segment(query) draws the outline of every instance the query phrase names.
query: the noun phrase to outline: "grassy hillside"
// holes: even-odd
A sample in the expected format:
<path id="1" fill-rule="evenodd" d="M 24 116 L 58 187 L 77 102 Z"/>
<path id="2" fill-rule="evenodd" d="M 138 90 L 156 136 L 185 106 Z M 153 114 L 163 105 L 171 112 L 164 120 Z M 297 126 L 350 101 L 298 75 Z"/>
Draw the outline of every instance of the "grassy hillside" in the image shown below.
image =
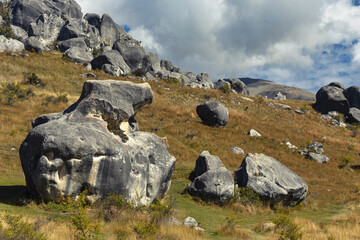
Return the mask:
<path id="1" fill-rule="evenodd" d="M 88 227 L 96 226 L 102 239 L 279 239 L 281 229 L 264 231 L 263 224 L 271 221 L 285 213 L 294 225 L 300 227 L 304 239 L 360 239 L 360 171 L 349 168 L 339 168 L 347 156 L 353 160 L 349 165 L 360 165 L 360 135 L 349 129 L 337 128 L 322 120 L 320 114 L 314 112 L 304 115 L 299 115 L 292 111 L 268 107 L 269 100 L 252 97 L 253 102 L 242 99 L 240 95 L 223 93 L 217 90 L 194 89 L 163 81 L 149 82 L 155 94 L 155 101 L 137 114 L 140 130 L 154 133 L 161 137 L 167 137 L 170 146 L 169 151 L 178 160 L 168 196 L 162 202 L 150 208 L 134 209 L 117 200 L 115 206 L 98 206 L 88 207 L 71 201 L 63 204 L 45 203 L 27 199 L 25 191 L 25 184 L 18 153 L 19 146 L 31 129 L 31 120 L 41 114 L 62 111 L 79 98 L 83 84 L 88 78 L 81 76 L 86 70 L 83 66 L 64 61 L 59 52 L 51 52 L 41 55 L 30 53 L 29 57 L 12 56 L 4 53 L 0 54 L 0 212 L 4 224 L 6 216 L 22 216 L 23 222 L 29 223 L 36 227 L 36 231 L 44 233 L 47 239 L 68 239 L 71 235 L 75 240 L 76 228 L 71 219 L 79 215 L 84 208 L 86 213 L 83 217 L 89 220 Z M 183 193 L 198 155 L 205 150 L 220 157 L 225 166 L 232 172 L 240 166 L 244 155 L 236 155 L 231 150 L 232 145 L 240 147 L 247 153 L 262 153 L 275 158 L 302 177 L 309 186 L 308 198 L 297 207 L 288 210 L 278 205 L 275 210 L 264 204 L 253 204 L 231 203 L 222 207 L 202 202 Z M 197 105 L 207 100 L 218 101 L 229 107 L 230 119 L 225 128 L 211 127 L 202 124 L 195 111 Z M 323 142 L 325 153 L 330 159 L 329 163 L 323 165 L 307 159 L 282 144 L 288 141 L 301 149 L 313 141 Z M 202 233 L 182 227 L 177 227 L 159 220 L 158 215 L 165 217 L 169 212 L 181 221 L 188 216 L 193 216 L 206 231 Z M 311 102 L 285 101 L 288 105 L 305 109 L 311 109 Z M 44 83 L 37 86 L 25 83 L 33 73 Z M 259 138 L 251 138 L 246 134 L 252 127 L 263 135 Z M 97 79 L 127 79 L 110 77 L 99 71 L 91 71 L 97 75 Z M 102 215 L 109 212 L 110 218 Z M 8 225 L 3 224 L 4 232 Z"/>

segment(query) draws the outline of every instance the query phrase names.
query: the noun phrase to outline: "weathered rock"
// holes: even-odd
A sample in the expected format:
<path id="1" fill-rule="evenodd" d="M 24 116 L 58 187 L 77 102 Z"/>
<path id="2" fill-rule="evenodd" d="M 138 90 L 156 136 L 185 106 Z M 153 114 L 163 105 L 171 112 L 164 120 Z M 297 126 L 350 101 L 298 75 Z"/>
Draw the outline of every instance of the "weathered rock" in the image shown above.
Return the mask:
<path id="1" fill-rule="evenodd" d="M 348 121 L 351 123 L 360 123 L 360 109 L 356 108 L 350 108 L 350 110 L 348 116 Z"/>
<path id="2" fill-rule="evenodd" d="M 331 111 L 336 111 L 345 115 L 347 115 L 349 111 L 349 104 L 343 93 L 343 89 L 333 86 L 328 86 L 330 85 L 322 87 L 317 93 L 316 96 L 316 103 L 314 104 L 314 108 L 319 112 L 325 114 Z"/>
<path id="3" fill-rule="evenodd" d="M 187 227 L 197 227 L 198 225 L 197 221 L 193 218 L 191 217 L 187 217 L 184 221 L 184 225 Z"/>
<path id="4" fill-rule="evenodd" d="M 97 78 L 97 75 L 91 72 L 89 72 L 81 74 L 81 76 L 89 78 Z"/>
<path id="5" fill-rule="evenodd" d="M 256 192 L 257 192 L 262 200 L 269 200 L 274 203 L 282 201 L 284 205 L 293 206 L 299 203 L 305 199 L 308 189 L 307 185 L 300 177 L 274 158 L 261 154 L 248 154 L 244 159 L 239 169 L 235 173 L 236 180 L 239 187 L 247 187 L 251 188 Z"/>
<path id="6" fill-rule="evenodd" d="M 31 52 L 42 53 L 44 51 L 50 50 L 47 47 L 35 37 L 33 36 L 31 36 L 26 39 L 24 43 L 25 45 L 25 49 Z"/>
<path id="7" fill-rule="evenodd" d="M 227 108 L 222 104 L 215 102 L 213 102 L 209 101 L 204 103 L 197 106 L 196 111 L 198 115 L 205 125 L 216 125 L 225 126 L 227 123 L 229 119 L 229 113 Z"/>
<path id="8" fill-rule="evenodd" d="M 102 69 L 102 67 L 104 64 L 108 64 L 112 65 L 116 68 L 120 68 L 122 72 L 122 74 L 128 74 L 132 71 L 131 70 L 127 65 L 122 57 L 119 52 L 115 50 L 110 50 L 112 51 L 107 51 L 103 53 L 91 61 L 91 66 L 92 64 L 93 69 Z"/>
<path id="9" fill-rule="evenodd" d="M 30 36 L 34 36 L 40 39 L 45 44 L 51 44 L 55 42 L 58 38 L 61 30 L 65 22 L 61 17 L 55 14 L 43 14 L 35 21 L 30 24 L 29 34 Z"/>
<path id="10" fill-rule="evenodd" d="M 345 88 L 343 84 L 339 82 L 333 82 L 329 84 L 328 85 L 328 86 L 332 86 L 345 90 Z"/>
<path id="11" fill-rule="evenodd" d="M 234 154 L 240 154 L 238 155 L 245 154 L 244 150 L 238 147 L 231 147 L 232 152 L 236 153 Z"/>
<path id="12" fill-rule="evenodd" d="M 219 90 L 223 90 L 227 89 L 230 90 L 231 88 L 231 84 L 228 82 L 224 80 L 220 79 L 214 84 L 214 88 Z"/>
<path id="13" fill-rule="evenodd" d="M 116 76 L 118 77 L 123 74 L 123 71 L 118 67 L 114 66 L 110 64 L 104 64 L 101 69 L 107 74 L 111 75 L 112 76 Z"/>
<path id="14" fill-rule="evenodd" d="M 356 86 L 352 86 L 344 90 L 344 95 L 348 101 L 350 106 L 350 108 L 355 108 L 360 109 L 360 87 Z"/>
<path id="15" fill-rule="evenodd" d="M 91 25 L 97 27 L 99 27 L 101 22 L 101 19 L 99 15 L 94 13 L 86 13 L 84 17 L 85 20 Z"/>
<path id="16" fill-rule="evenodd" d="M 261 137 L 262 135 L 254 129 L 250 129 L 248 133 L 249 136 L 254 137 Z"/>
<path id="17" fill-rule="evenodd" d="M 235 78 L 232 78 L 227 81 L 230 83 L 231 87 L 231 89 L 235 90 L 236 93 L 245 95 L 249 95 L 249 92 L 246 85 L 239 79 Z"/>
<path id="18" fill-rule="evenodd" d="M 93 59 L 93 57 L 92 53 L 83 48 L 79 47 L 72 47 L 65 51 L 63 55 L 69 58 L 74 62 L 79 63 L 90 63 Z"/>
<path id="19" fill-rule="evenodd" d="M 87 46 L 83 38 L 73 38 L 66 40 L 62 42 L 61 42 L 57 45 L 60 51 L 63 52 L 64 52 L 72 47 L 76 47 L 81 48 L 85 50 L 87 49 Z"/>
<path id="20" fill-rule="evenodd" d="M 196 80 L 190 83 L 190 86 L 198 88 L 211 89 L 215 88 L 214 87 L 214 84 L 212 82 L 210 76 L 206 73 L 204 72 L 196 76 Z"/>
<path id="21" fill-rule="evenodd" d="M 327 163 L 329 160 L 329 158 L 321 154 L 316 153 L 312 152 L 307 152 L 309 153 L 305 156 L 308 158 L 312 160 L 314 160 L 318 162 L 319 163 Z"/>
<path id="22" fill-rule="evenodd" d="M 125 31 L 117 24 L 116 24 L 108 14 L 103 14 L 102 18 L 101 19 L 100 30 L 100 34 L 103 39 L 105 44 L 109 46 L 112 46 L 116 40 L 126 36 L 127 35 Z"/>
<path id="23" fill-rule="evenodd" d="M 234 196 L 234 182 L 232 176 L 228 170 L 224 166 L 219 158 L 219 157 L 211 155 L 208 151 L 203 151 L 197 160 L 195 168 L 194 173 L 195 178 L 192 183 L 188 186 L 188 191 L 191 195 L 200 197 L 207 202 L 212 202 L 220 204 L 224 204 L 225 203 Z"/>
<path id="24" fill-rule="evenodd" d="M 80 99 L 63 112 L 39 121 L 35 120 L 38 125 L 31 130 L 20 149 L 20 156 L 26 179 L 27 187 L 30 192 L 44 199 L 58 201 L 67 196 L 76 196 L 80 191 L 87 190 L 88 197 L 93 199 L 100 198 L 110 193 L 123 194 L 128 201 L 136 205 L 148 205 L 156 198 L 163 198 L 170 186 L 170 182 L 176 159 L 169 154 L 163 140 L 151 133 L 137 131 L 137 124 L 134 116 L 144 105 L 152 102 L 153 94 L 148 83 L 136 84 L 129 82 L 106 80 L 98 81 L 94 80 L 85 82 Z"/>
<path id="25" fill-rule="evenodd" d="M 0 35 L 0 52 L 9 51 L 14 52 L 18 52 L 24 50 L 24 44 L 21 42 L 17 40 L 13 39 L 7 39 L 4 35 Z"/>
<path id="26" fill-rule="evenodd" d="M 142 47 L 140 42 L 136 40 L 129 36 L 126 36 L 121 38 L 117 40 L 116 41 L 113 46 L 113 49 L 118 51 L 121 55 L 128 66 L 130 67 L 131 71 L 134 71 L 138 69 L 146 69 L 149 64 L 146 60 L 147 54 L 143 47 Z M 152 70 L 149 69 L 151 72 Z"/>
<path id="27" fill-rule="evenodd" d="M 292 107 L 287 105 L 275 102 L 274 105 L 281 107 L 283 109 L 288 110 L 292 110 Z"/>
<path id="28" fill-rule="evenodd" d="M 274 96 L 274 100 L 286 100 L 286 95 L 284 95 L 280 92 L 279 92 Z"/>
<path id="29" fill-rule="evenodd" d="M 20 27 L 13 25 L 11 25 L 12 30 L 17 39 L 23 42 L 24 42 L 27 37 L 28 37 L 28 33 L 23 29 Z"/>

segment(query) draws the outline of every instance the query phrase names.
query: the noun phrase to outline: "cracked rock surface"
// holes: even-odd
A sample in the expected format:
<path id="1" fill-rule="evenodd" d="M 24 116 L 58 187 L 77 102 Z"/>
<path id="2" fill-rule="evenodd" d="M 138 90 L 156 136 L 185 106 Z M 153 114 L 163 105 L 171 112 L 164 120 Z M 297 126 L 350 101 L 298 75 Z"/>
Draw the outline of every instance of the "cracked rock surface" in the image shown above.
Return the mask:
<path id="1" fill-rule="evenodd" d="M 94 80 L 85 82 L 82 93 L 78 101 L 61 113 L 42 115 L 33 121 L 33 128 L 21 146 L 20 151 L 20 157 L 28 189 L 32 194 L 37 195 L 46 200 L 60 201 L 64 197 L 77 195 L 80 191 L 87 190 L 88 199 L 97 199 L 105 196 L 110 193 L 123 194 L 129 202 L 135 205 L 148 205 L 156 198 L 164 197 L 170 186 L 172 174 L 174 170 L 176 159 L 169 154 L 164 140 L 151 133 L 138 131 L 138 125 L 135 119 L 135 115 L 143 106 L 152 102 L 153 98 L 153 93 L 148 83 L 136 84 L 129 82 L 110 80 Z"/>

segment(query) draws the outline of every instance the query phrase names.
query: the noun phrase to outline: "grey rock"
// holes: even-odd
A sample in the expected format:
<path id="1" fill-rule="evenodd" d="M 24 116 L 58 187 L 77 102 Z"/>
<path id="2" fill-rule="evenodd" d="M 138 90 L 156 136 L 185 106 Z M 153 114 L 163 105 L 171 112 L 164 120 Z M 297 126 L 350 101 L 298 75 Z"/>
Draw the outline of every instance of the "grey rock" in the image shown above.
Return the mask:
<path id="1" fill-rule="evenodd" d="M 231 87 L 231 89 L 235 90 L 236 93 L 245 95 L 249 95 L 249 92 L 246 85 L 239 79 L 235 78 L 232 78 L 227 81 L 230 83 Z"/>
<path id="2" fill-rule="evenodd" d="M 140 42 L 136 40 L 129 36 L 128 36 L 119 39 L 114 43 L 113 48 L 113 49 L 118 51 L 121 55 L 128 66 L 130 67 L 131 71 L 134 71 L 138 69 L 143 69 L 147 72 L 147 65 L 150 65 L 149 64 L 146 60 L 147 54 L 143 47 L 142 47 Z M 154 69 L 149 69 L 150 72 Z"/>
<path id="3" fill-rule="evenodd" d="M 97 27 L 99 27 L 101 22 L 101 19 L 99 15 L 94 13 L 86 13 L 84 17 L 85 20 L 91 25 Z"/>
<path id="4" fill-rule="evenodd" d="M 320 154 L 324 153 L 323 145 L 322 144 L 317 142 L 314 142 L 310 144 L 304 149 L 299 151 L 300 154 L 303 155 L 307 154 L 309 152 L 314 152 L 318 154 Z"/>
<path id="5" fill-rule="evenodd" d="M 328 86 L 332 86 L 345 90 L 345 88 L 343 84 L 339 82 L 333 82 L 329 84 L 328 85 Z"/>
<path id="6" fill-rule="evenodd" d="M 356 86 L 351 86 L 344 91 L 344 95 L 348 101 L 350 106 L 350 108 L 355 108 L 360 109 L 360 87 Z"/>
<path id="7" fill-rule="evenodd" d="M 211 155 L 208 151 L 205 151 L 197 158 L 194 174 L 195 177 L 193 181 L 188 187 L 188 192 L 194 196 L 198 196 L 207 202 L 212 202 L 220 204 L 224 204 L 231 198 L 234 196 L 234 183 L 232 175 L 230 173 L 224 166 L 219 158 L 219 157 Z"/>
<path id="8" fill-rule="evenodd" d="M 92 64 L 93 69 L 102 69 L 102 67 L 104 64 L 108 64 L 112 65 L 116 68 L 120 68 L 123 73 L 121 74 L 129 74 L 131 71 L 130 67 L 126 64 L 124 60 L 118 51 L 114 50 L 112 50 L 103 53 L 91 61 L 91 66 Z"/>
<path id="9" fill-rule="evenodd" d="M 164 68 L 170 72 L 176 72 L 180 73 L 182 72 L 180 68 L 176 67 L 171 61 L 163 59 L 162 61 L 161 59 L 160 66 Z"/>
<path id="10" fill-rule="evenodd" d="M 13 39 L 7 39 L 4 35 L 0 35 L 0 52 L 8 51 L 13 52 L 18 52 L 24 50 L 24 48 L 25 48 L 23 43 L 17 40 Z"/>
<path id="11" fill-rule="evenodd" d="M 159 57 L 156 53 L 150 52 L 148 52 L 146 57 L 145 60 L 146 65 L 144 66 L 146 67 L 145 71 L 147 72 L 151 71 L 156 73 L 157 72 L 161 71 L 160 61 L 161 63 L 161 61 Z"/>
<path id="12" fill-rule="evenodd" d="M 308 189 L 307 185 L 297 174 L 293 172 L 284 165 L 273 158 L 262 154 L 248 154 L 244 159 L 239 169 L 235 173 L 236 180 L 239 187 L 249 187 L 259 194 L 260 198 L 264 200 L 270 200 L 270 202 L 274 203 L 282 201 L 284 205 L 293 206 L 299 203 L 305 199 Z"/>
<path id="13" fill-rule="evenodd" d="M 0 25 L 4 24 L 5 22 L 2 17 L 1 15 L 0 17 Z"/>
<path id="14" fill-rule="evenodd" d="M 105 45 L 112 46 L 115 42 L 117 40 L 128 35 L 126 33 L 118 24 L 116 24 L 108 14 L 103 14 L 102 18 L 101 19 L 100 30 L 100 34 L 104 41 Z"/>
<path id="15" fill-rule="evenodd" d="M 97 75 L 91 72 L 87 72 L 89 73 L 85 73 L 81 74 L 81 76 L 89 78 L 97 78 Z"/>
<path id="16" fill-rule="evenodd" d="M 221 167 L 225 167 L 218 156 L 211 155 L 208 151 L 203 151 L 200 155 L 196 161 L 196 165 L 194 171 L 195 177 L 197 177 L 210 170 L 215 170 Z"/>
<path id="17" fill-rule="evenodd" d="M 145 75 L 146 79 L 150 81 L 156 81 L 157 80 L 155 75 L 153 73 L 149 72 L 148 71 Z"/>
<path id="18" fill-rule="evenodd" d="M 250 129 L 248 133 L 249 136 L 254 137 L 261 137 L 262 135 L 254 129 Z"/>
<path id="19" fill-rule="evenodd" d="M 85 49 L 80 47 L 72 47 L 70 48 L 64 52 L 63 56 L 67 56 L 69 58 L 74 62 L 79 63 L 89 63 L 93 60 L 93 56 L 92 53 L 91 53 Z"/>
<path id="20" fill-rule="evenodd" d="M 240 155 L 243 154 L 245 154 L 244 150 L 238 147 L 231 147 L 232 152 L 233 152 Z"/>
<path id="21" fill-rule="evenodd" d="M 31 36 L 26 39 L 24 43 L 25 47 L 25 49 L 31 52 L 42 53 L 44 51 L 50 50 L 45 46 L 47 45 L 44 44 L 35 37 L 33 36 Z"/>
<path id="22" fill-rule="evenodd" d="M 193 218 L 191 217 L 187 217 L 184 221 L 184 225 L 187 227 L 197 227 L 198 225 L 197 221 Z"/>
<path id="23" fill-rule="evenodd" d="M 212 82 L 210 76 L 206 73 L 204 72 L 196 76 L 196 80 L 190 83 L 190 86 L 197 88 L 209 89 L 213 89 L 214 88 L 214 84 Z"/>
<path id="24" fill-rule="evenodd" d="M 214 88 L 220 90 L 229 89 L 230 91 L 231 87 L 231 84 L 228 82 L 222 79 L 219 79 L 216 83 L 215 81 Z"/>
<path id="25" fill-rule="evenodd" d="M 195 230 L 198 231 L 204 232 L 206 230 L 202 228 L 197 226 L 198 227 L 194 227 Z"/>
<path id="26" fill-rule="evenodd" d="M 312 152 L 310 152 L 306 155 L 307 157 L 307 158 L 317 161 L 319 163 L 327 163 L 329 160 L 329 158 L 323 155 Z"/>
<path id="27" fill-rule="evenodd" d="M 284 104 L 278 103 L 274 103 L 274 105 L 278 106 L 286 110 L 292 110 L 292 107 L 289 106 Z"/>
<path id="28" fill-rule="evenodd" d="M 123 71 L 118 67 L 114 66 L 110 64 L 104 64 L 101 69 L 107 74 L 114 76 L 117 76 L 118 77 L 123 74 Z"/>
<path id="29" fill-rule="evenodd" d="M 51 44 L 55 42 L 59 36 L 61 30 L 65 22 L 61 17 L 55 14 L 41 14 L 38 19 L 30 24 L 29 34 L 30 36 L 34 36 L 38 38 L 43 42 L 46 44 Z"/>
<path id="30" fill-rule="evenodd" d="M 20 27 L 13 25 L 11 25 L 12 30 L 17 39 L 23 42 L 24 42 L 27 37 L 28 37 L 28 33 L 23 29 Z"/>
<path id="31" fill-rule="evenodd" d="M 135 205 L 148 205 L 156 198 L 163 198 L 170 186 L 171 177 L 175 167 L 175 158 L 170 156 L 163 140 L 151 133 L 137 131 L 137 125 L 134 115 L 145 105 L 152 102 L 153 94 L 148 83 L 136 84 L 129 82 L 109 80 L 98 81 L 94 80 L 85 82 L 82 93 L 78 101 L 64 111 L 45 123 L 38 125 L 31 130 L 20 149 L 20 157 L 25 175 L 28 191 L 46 200 L 60 201 L 64 197 L 77 195 L 80 191 L 87 190 L 88 197 L 95 199 L 103 197 L 110 193 L 123 194 L 128 201 Z"/>
<path id="32" fill-rule="evenodd" d="M 229 114 L 228 110 L 224 105 L 217 102 L 215 102 L 209 101 L 204 103 L 197 106 L 196 111 L 198 115 L 205 125 L 216 125 L 225 126 L 227 123 L 229 119 Z"/>
<path id="33" fill-rule="evenodd" d="M 274 96 L 274 100 L 286 100 L 286 95 L 284 95 L 280 92 L 279 92 Z"/>
<path id="34" fill-rule="evenodd" d="M 70 18 L 82 19 L 83 15 L 80 5 L 74 0 L 50 0 L 48 4 L 50 9 L 55 10 L 57 10 L 61 13 L 58 15 L 62 15 L 67 17 Z"/>
<path id="35" fill-rule="evenodd" d="M 331 111 L 336 111 L 345 115 L 347 115 L 349 111 L 349 104 L 343 93 L 343 89 L 333 86 L 324 86 L 317 92 L 316 97 L 316 103 L 314 104 L 314 108 L 319 112 L 325 114 Z"/>
<path id="36" fill-rule="evenodd" d="M 348 115 L 348 119 L 350 123 L 360 123 L 360 109 L 356 108 L 350 108 L 349 114 Z"/>
<path id="37" fill-rule="evenodd" d="M 83 38 L 77 37 L 79 38 L 73 38 L 63 41 L 58 44 L 58 47 L 61 52 L 64 52 L 72 47 L 76 47 L 81 48 L 85 50 L 87 49 L 87 46 Z"/>
<path id="38" fill-rule="evenodd" d="M 31 122 L 33 128 L 34 128 L 39 125 L 46 123 L 52 120 L 60 118 L 62 115 L 63 117 L 63 112 L 59 112 L 61 113 L 51 113 L 38 116 L 38 117 Z"/>

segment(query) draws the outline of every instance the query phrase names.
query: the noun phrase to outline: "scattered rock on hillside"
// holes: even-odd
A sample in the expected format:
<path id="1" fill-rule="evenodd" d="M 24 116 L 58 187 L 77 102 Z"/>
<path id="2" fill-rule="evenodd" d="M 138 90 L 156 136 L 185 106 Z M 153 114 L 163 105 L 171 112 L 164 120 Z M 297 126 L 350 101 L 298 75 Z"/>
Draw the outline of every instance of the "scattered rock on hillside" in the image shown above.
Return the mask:
<path id="1" fill-rule="evenodd" d="M 224 105 L 217 102 L 210 101 L 204 103 L 197 106 L 196 111 L 198 115 L 205 125 L 216 125 L 225 126 L 228 122 L 229 118 L 229 114 L 228 110 Z"/>
<path id="2" fill-rule="evenodd" d="M 284 95 L 280 92 L 279 92 L 274 96 L 274 100 L 286 100 L 286 95 Z"/>
<path id="3" fill-rule="evenodd" d="M 209 74 L 204 72 L 198 75 L 197 74 L 195 81 L 191 82 L 190 85 L 191 87 L 200 88 L 208 89 L 212 89 L 214 88 L 214 84 L 213 84 L 209 75 L 207 75 Z"/>
<path id="4" fill-rule="evenodd" d="M 85 73 L 81 74 L 81 76 L 89 78 L 96 78 L 97 76 L 97 75 L 91 72 L 87 72 L 89 73 Z"/>
<path id="5" fill-rule="evenodd" d="M 262 154 L 248 154 L 244 159 L 239 169 L 235 173 L 236 180 L 239 187 L 247 187 L 251 188 L 256 192 L 257 192 L 262 200 L 269 200 L 273 203 L 282 201 L 284 205 L 290 206 L 294 206 L 305 199 L 308 189 L 307 185 L 297 174 L 293 172 L 284 165 L 273 158 Z"/>
<path id="6" fill-rule="evenodd" d="M 85 48 L 77 47 L 72 47 L 70 48 L 64 52 L 63 56 L 65 56 L 72 60 L 73 62 L 80 63 L 89 63 L 93 60 L 93 56 L 91 52 L 87 51 Z"/>
<path id="7" fill-rule="evenodd" d="M 289 142 L 284 143 L 287 145 L 289 149 L 297 149 L 297 147 L 288 141 Z"/>
<path id="8" fill-rule="evenodd" d="M 20 147 L 20 157 L 25 175 L 28 191 L 46 200 L 61 201 L 64 197 L 77 195 L 80 191 L 87 190 L 88 199 L 98 199 L 110 193 L 123 194 L 128 201 L 135 205 L 148 205 L 156 198 L 163 198 L 170 186 L 171 177 L 175 167 L 175 158 L 170 155 L 163 140 L 154 134 L 138 131 L 138 125 L 134 117 L 141 108 L 153 100 L 153 93 L 148 83 L 136 84 L 129 82 L 109 80 L 94 80 L 85 82 L 82 93 L 78 101 L 63 112 L 42 116 L 34 121 L 34 127 Z"/>
<path id="9" fill-rule="evenodd" d="M 28 33 L 20 27 L 13 25 L 11 25 L 12 30 L 14 34 L 16 37 L 16 39 L 21 40 L 19 41 L 24 42 L 27 37 L 28 39 Z"/>
<path id="10" fill-rule="evenodd" d="M 191 217 L 187 217 L 184 221 L 184 225 L 188 227 L 197 227 L 198 225 L 197 221 L 193 218 Z"/>
<path id="11" fill-rule="evenodd" d="M 349 109 L 350 107 L 348 101 L 344 95 L 343 92 L 344 90 L 332 84 L 332 85 L 325 86 L 323 87 L 317 92 L 316 97 L 316 103 L 314 104 L 314 108 L 319 112 L 326 114 L 332 111 L 336 111 L 345 115 L 349 114 Z"/>
<path id="12" fill-rule="evenodd" d="M 324 155 L 323 156 L 324 151 L 323 146 L 322 144 L 317 142 L 312 142 L 314 143 L 310 144 L 305 148 L 303 150 L 299 150 L 298 153 L 302 155 L 304 155 L 308 158 L 316 161 L 320 163 L 325 163 L 329 161 L 329 158 Z"/>
<path id="13" fill-rule="evenodd" d="M 289 106 L 284 104 L 278 103 L 274 103 L 274 105 L 281 107 L 283 109 L 288 110 L 292 110 L 292 107 Z"/>
<path id="14" fill-rule="evenodd" d="M 10 51 L 13 52 L 18 52 L 24 50 L 24 48 L 25 48 L 23 43 L 17 40 L 13 39 L 7 39 L 4 35 L 0 35 L 0 52 Z"/>
<path id="15" fill-rule="evenodd" d="M 196 166 L 194 172 L 195 179 L 193 181 L 188 187 L 188 191 L 191 195 L 200 197 L 203 200 L 207 202 L 212 202 L 220 204 L 224 204 L 225 203 L 234 196 L 234 183 L 233 178 L 231 174 L 224 166 L 219 158 L 219 157 L 211 155 L 208 151 L 203 151 L 196 161 Z"/>
<path id="16" fill-rule="evenodd" d="M 238 147 L 231 147 L 232 152 L 234 152 L 236 154 L 245 154 L 244 150 Z"/>
<path id="17" fill-rule="evenodd" d="M 248 133 L 249 136 L 254 137 L 261 137 L 262 135 L 260 133 L 253 129 L 250 129 Z"/>

